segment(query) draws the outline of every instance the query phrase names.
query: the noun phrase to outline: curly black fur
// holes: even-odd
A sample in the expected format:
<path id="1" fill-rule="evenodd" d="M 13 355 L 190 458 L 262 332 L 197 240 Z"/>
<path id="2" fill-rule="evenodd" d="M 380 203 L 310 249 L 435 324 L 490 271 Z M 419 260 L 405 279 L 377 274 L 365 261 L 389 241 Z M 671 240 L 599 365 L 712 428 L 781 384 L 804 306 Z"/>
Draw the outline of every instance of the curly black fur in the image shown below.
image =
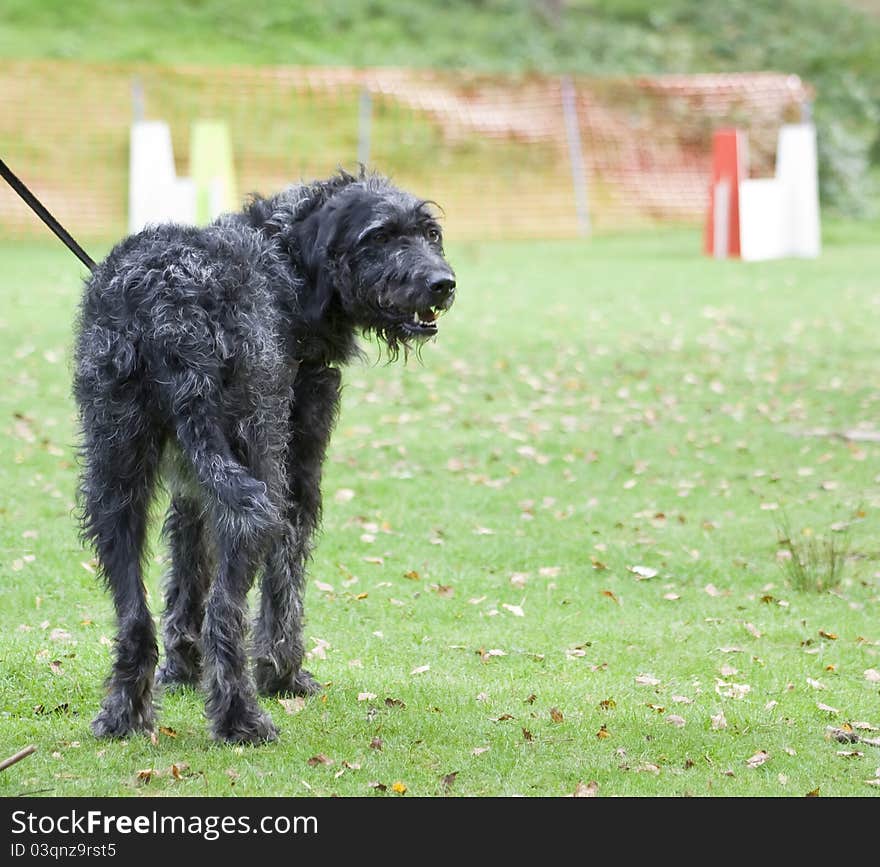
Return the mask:
<path id="1" fill-rule="evenodd" d="M 456 279 L 443 254 L 440 230 L 430 204 L 394 187 L 386 178 L 342 173 L 328 180 L 294 186 L 270 198 L 255 198 L 241 213 L 226 215 L 207 228 L 159 225 L 123 240 L 97 268 L 85 287 L 76 345 L 74 389 L 82 426 L 82 535 L 94 546 L 119 617 L 116 656 L 102 708 L 92 725 L 96 736 L 120 736 L 154 727 L 153 682 L 159 651 L 142 578 L 148 507 L 160 475 L 171 490 L 172 503 L 164 525 L 171 552 L 163 622 L 165 657 L 158 679 L 167 687 L 203 683 L 213 736 L 228 741 L 261 742 L 277 736 L 271 720 L 258 706 L 256 693 L 313 693 L 319 686 L 301 666 L 304 570 L 321 511 L 321 467 L 338 410 L 341 366 L 358 354 L 357 333 L 374 332 L 393 354 L 436 333 L 436 315 L 452 304 Z M 253 633 L 253 677 L 248 668 L 246 594 L 260 572 L 262 598 Z"/>

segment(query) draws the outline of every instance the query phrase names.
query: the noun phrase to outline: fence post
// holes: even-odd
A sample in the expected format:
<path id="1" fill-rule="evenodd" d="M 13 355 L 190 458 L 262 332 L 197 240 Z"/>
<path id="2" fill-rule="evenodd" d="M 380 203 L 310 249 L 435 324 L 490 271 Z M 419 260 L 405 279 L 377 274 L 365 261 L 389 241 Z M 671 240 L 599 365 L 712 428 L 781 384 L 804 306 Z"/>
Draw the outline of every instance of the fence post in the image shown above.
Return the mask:
<path id="1" fill-rule="evenodd" d="M 144 102 L 144 91 L 142 82 L 139 76 L 133 76 L 131 84 L 132 112 L 133 121 L 136 123 L 144 120 L 145 111 Z"/>
<path id="2" fill-rule="evenodd" d="M 360 164 L 366 167 L 369 162 L 371 146 L 371 129 L 372 99 L 371 94 L 368 88 L 364 87 L 360 92 L 359 111 L 358 152 L 357 158 Z"/>
<path id="3" fill-rule="evenodd" d="M 569 153 L 579 230 L 580 236 L 588 236 L 591 231 L 587 180 L 583 157 L 574 86 L 570 76 L 563 76 L 560 81 L 562 102 Z"/>

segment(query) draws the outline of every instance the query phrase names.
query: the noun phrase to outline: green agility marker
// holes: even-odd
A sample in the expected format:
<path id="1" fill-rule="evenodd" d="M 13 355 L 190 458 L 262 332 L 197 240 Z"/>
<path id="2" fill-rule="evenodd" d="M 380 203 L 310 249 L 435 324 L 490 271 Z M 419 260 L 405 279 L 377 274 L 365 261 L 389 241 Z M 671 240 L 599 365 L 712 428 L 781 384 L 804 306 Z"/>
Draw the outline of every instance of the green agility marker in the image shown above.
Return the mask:
<path id="1" fill-rule="evenodd" d="M 226 122 L 202 120 L 193 123 L 190 144 L 190 174 L 196 189 L 196 223 L 207 224 L 221 213 L 238 209 L 238 199 L 231 140 Z"/>

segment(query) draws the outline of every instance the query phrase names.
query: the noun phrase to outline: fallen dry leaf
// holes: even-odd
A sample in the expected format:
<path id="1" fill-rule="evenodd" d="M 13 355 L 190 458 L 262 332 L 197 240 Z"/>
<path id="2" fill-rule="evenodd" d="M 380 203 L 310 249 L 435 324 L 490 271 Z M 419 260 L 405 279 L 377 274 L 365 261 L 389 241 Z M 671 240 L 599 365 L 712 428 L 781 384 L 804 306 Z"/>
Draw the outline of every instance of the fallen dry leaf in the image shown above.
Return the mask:
<path id="1" fill-rule="evenodd" d="M 830 640 L 838 640 L 838 635 L 832 632 L 828 632 L 824 630 L 819 630 L 820 637 Z"/>
<path id="2" fill-rule="evenodd" d="M 720 696 L 739 700 L 745 697 L 751 690 L 750 684 L 738 684 L 717 679 L 715 689 L 716 693 Z"/>
<path id="3" fill-rule="evenodd" d="M 471 752 L 473 756 L 479 756 L 490 750 L 490 746 L 486 746 L 482 747 L 478 747 L 474 748 Z"/>
<path id="4" fill-rule="evenodd" d="M 379 750 L 383 750 L 383 743 L 382 739 L 375 735 L 371 740 L 369 745 L 370 749 Z"/>
<path id="5" fill-rule="evenodd" d="M 552 707 L 549 712 L 551 718 L 554 723 L 562 723 L 564 720 L 564 715 L 558 708 Z"/>
<path id="6" fill-rule="evenodd" d="M 727 720 L 722 710 L 719 713 L 710 717 L 711 721 L 711 726 L 713 730 L 719 730 L 727 728 Z"/>
<path id="7" fill-rule="evenodd" d="M 335 761 L 323 754 L 319 754 L 306 760 L 308 765 L 314 767 L 318 765 L 332 765 Z"/>
<path id="8" fill-rule="evenodd" d="M 756 638 L 761 638 L 762 634 L 752 623 L 748 622 L 743 622 L 743 626 L 752 636 Z"/>
<path id="9" fill-rule="evenodd" d="M 604 723 L 596 733 L 596 737 L 599 739 L 606 739 L 612 736 L 610 732 Z"/>
<path id="10" fill-rule="evenodd" d="M 766 763 L 771 757 L 769 753 L 763 750 L 760 750 L 748 759 L 746 761 L 747 766 L 751 768 L 756 768 Z"/>
<path id="11" fill-rule="evenodd" d="M 501 607 L 518 617 L 524 617 L 524 613 L 523 608 L 519 605 L 514 605 L 503 603 Z"/>
<path id="12" fill-rule="evenodd" d="M 817 690 L 822 690 L 826 689 L 825 685 L 819 681 L 813 678 L 807 677 L 806 681 L 808 685 Z"/>
<path id="13" fill-rule="evenodd" d="M 839 709 L 835 708 L 823 703 L 817 703 L 817 708 L 822 711 L 832 714 L 837 714 L 840 712 Z"/>
<path id="14" fill-rule="evenodd" d="M 585 784 L 579 781 L 576 785 L 576 787 L 572 797 L 579 798 L 597 797 L 599 787 L 597 781 L 591 781 Z"/>
<path id="15" fill-rule="evenodd" d="M 280 698 L 278 699 L 278 703 L 283 707 L 286 713 L 292 715 L 298 713 L 304 709 L 305 705 L 305 700 L 301 695 L 290 699 Z"/>
<path id="16" fill-rule="evenodd" d="M 422 665 L 424 666 L 419 666 L 413 669 L 410 673 L 412 675 L 419 675 L 424 673 L 430 670 L 430 665 Z"/>
<path id="17" fill-rule="evenodd" d="M 360 692 L 357 697 L 357 701 L 361 702 L 362 701 L 369 701 L 374 699 L 377 697 L 376 694 L 369 692 Z"/>
<path id="18" fill-rule="evenodd" d="M 686 721 L 682 716 L 671 714 L 666 717 L 666 722 L 678 728 L 682 728 L 686 725 Z"/>
<path id="19" fill-rule="evenodd" d="M 445 775 L 441 778 L 441 783 L 445 791 L 449 791 L 455 783 L 457 776 L 458 772 L 452 772 Z"/>
<path id="20" fill-rule="evenodd" d="M 392 785 L 392 790 L 396 793 L 401 795 L 405 794 L 407 790 L 407 786 L 401 781 L 395 781 Z"/>
<path id="21" fill-rule="evenodd" d="M 864 677 L 866 681 L 873 683 L 880 683 L 880 671 L 870 668 L 864 671 Z"/>
<path id="22" fill-rule="evenodd" d="M 660 684 L 660 680 L 650 674 L 642 674 L 635 677 L 635 682 L 640 685 L 656 686 Z"/>
<path id="23" fill-rule="evenodd" d="M 640 565 L 630 566 L 626 567 L 628 571 L 635 575 L 637 580 L 648 580 L 655 577 L 659 574 L 657 569 Z"/>

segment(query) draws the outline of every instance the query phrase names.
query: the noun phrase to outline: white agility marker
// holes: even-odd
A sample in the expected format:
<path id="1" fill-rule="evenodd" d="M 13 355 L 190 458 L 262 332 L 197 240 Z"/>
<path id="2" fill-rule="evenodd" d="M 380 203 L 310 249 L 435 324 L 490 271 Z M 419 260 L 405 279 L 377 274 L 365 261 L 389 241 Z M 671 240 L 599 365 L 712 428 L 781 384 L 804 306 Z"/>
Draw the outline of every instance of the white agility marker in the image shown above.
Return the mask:
<path id="1" fill-rule="evenodd" d="M 775 178 L 746 180 L 740 183 L 739 203 L 741 255 L 744 260 L 755 261 L 793 256 L 812 258 L 817 257 L 821 249 L 818 185 L 818 170 L 815 126 L 806 124 L 783 125 L 779 131 Z"/>
<path id="2" fill-rule="evenodd" d="M 129 204 L 129 233 L 138 232 L 149 224 L 171 222 L 191 224 L 195 222 L 196 212 L 196 189 L 192 180 L 176 176 L 170 130 L 167 123 L 156 121 L 136 121 L 131 128 L 130 151 Z"/>
<path id="3" fill-rule="evenodd" d="M 784 206 L 786 215 L 786 244 L 789 255 L 813 258 L 821 253 L 821 244 L 816 131 L 814 125 L 806 124 L 786 125 L 780 129 L 777 151 L 776 177 L 783 189 Z"/>

